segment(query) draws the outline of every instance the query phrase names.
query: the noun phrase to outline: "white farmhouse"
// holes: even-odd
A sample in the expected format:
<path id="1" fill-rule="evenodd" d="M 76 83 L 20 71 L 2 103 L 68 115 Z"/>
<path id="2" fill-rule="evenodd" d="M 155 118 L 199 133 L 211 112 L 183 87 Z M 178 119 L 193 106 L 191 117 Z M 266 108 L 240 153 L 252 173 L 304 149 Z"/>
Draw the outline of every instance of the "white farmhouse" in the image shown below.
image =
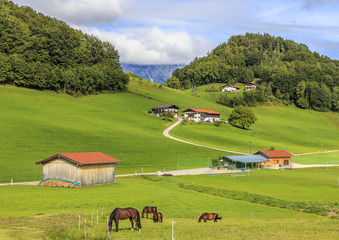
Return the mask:
<path id="1" fill-rule="evenodd" d="M 252 90 L 256 89 L 256 85 L 252 82 L 247 83 L 245 85 L 245 89 L 243 90 Z"/>
<path id="2" fill-rule="evenodd" d="M 161 106 L 156 106 L 152 108 L 151 108 L 153 116 L 154 115 L 160 117 L 165 113 L 168 112 L 172 113 L 173 116 L 177 118 L 178 117 L 177 110 L 178 109 L 180 108 L 175 105 L 159 105 Z"/>
<path id="3" fill-rule="evenodd" d="M 222 92 L 227 92 L 240 91 L 240 88 L 227 84 L 228 85 L 224 85 L 222 88 Z"/>
<path id="4" fill-rule="evenodd" d="M 188 108 L 182 112 L 184 112 L 184 119 L 196 121 L 194 122 L 213 122 L 220 121 L 220 113 L 215 111 L 202 109 L 194 108 Z"/>

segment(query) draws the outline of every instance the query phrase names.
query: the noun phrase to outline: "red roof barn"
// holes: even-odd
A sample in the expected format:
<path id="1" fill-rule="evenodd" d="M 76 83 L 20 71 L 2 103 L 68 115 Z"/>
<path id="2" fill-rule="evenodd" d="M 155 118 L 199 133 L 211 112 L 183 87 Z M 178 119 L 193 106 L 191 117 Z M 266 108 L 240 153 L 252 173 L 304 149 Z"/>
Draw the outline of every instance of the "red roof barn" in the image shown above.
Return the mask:
<path id="1" fill-rule="evenodd" d="M 43 180 L 50 178 L 58 178 L 63 179 L 68 181 L 79 182 L 79 186 L 85 186 L 102 184 L 115 182 L 115 164 L 122 162 L 117 159 L 100 152 L 83 152 L 79 153 L 59 153 L 35 163 L 43 165 Z"/>

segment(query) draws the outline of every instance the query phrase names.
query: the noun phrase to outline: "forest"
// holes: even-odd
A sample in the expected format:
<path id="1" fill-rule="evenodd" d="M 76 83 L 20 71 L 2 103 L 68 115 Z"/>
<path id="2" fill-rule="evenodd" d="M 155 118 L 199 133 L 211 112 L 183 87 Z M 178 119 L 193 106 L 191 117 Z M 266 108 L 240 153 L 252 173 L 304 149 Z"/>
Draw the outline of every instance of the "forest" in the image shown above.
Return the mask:
<path id="1" fill-rule="evenodd" d="M 236 94 L 232 96 L 225 94 L 220 94 L 218 102 L 232 107 L 240 105 L 246 105 L 251 106 L 265 102 L 275 101 L 290 104 L 294 104 L 300 108 L 309 109 L 313 109 L 319 111 L 339 111 L 339 60 L 333 60 L 326 56 L 321 56 L 319 53 L 310 51 L 308 47 L 304 44 L 265 34 L 248 33 L 244 35 L 233 36 L 226 42 L 220 44 L 203 58 L 195 58 L 191 63 L 180 69 L 176 69 L 167 81 L 167 86 L 175 88 L 187 89 L 196 86 L 204 85 L 212 83 L 225 83 L 229 84 L 255 82 L 258 86 L 257 90 L 248 92 L 244 95 Z"/>
<path id="2" fill-rule="evenodd" d="M 66 23 L 44 15 L 35 11 L 28 7 L 20 7 L 10 1 L 0 0 L 0 84 L 9 84 L 17 86 L 37 89 L 42 90 L 48 90 L 75 95 L 83 95 L 92 94 L 100 92 L 111 92 L 124 91 L 129 79 L 127 75 L 123 72 L 119 62 L 119 54 L 112 44 L 100 40 L 94 36 L 85 34 L 68 26 Z"/>

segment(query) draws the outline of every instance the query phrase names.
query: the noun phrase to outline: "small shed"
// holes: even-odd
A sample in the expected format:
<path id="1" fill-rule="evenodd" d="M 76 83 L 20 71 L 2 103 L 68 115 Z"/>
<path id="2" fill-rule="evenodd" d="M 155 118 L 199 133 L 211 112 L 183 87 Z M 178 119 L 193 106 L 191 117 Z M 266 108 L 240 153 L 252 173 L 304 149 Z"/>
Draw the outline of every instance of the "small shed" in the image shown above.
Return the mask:
<path id="1" fill-rule="evenodd" d="M 51 178 L 57 178 L 79 183 L 79 186 L 86 186 L 103 184 L 115 182 L 115 165 L 121 161 L 105 154 L 100 152 L 83 152 L 79 153 L 59 153 L 35 163 L 43 165 L 43 180 Z"/>
<path id="2" fill-rule="evenodd" d="M 262 162 L 266 162 L 269 161 L 268 159 L 260 155 L 234 155 L 230 156 L 225 156 L 220 159 L 223 163 L 224 165 L 233 166 L 233 168 L 245 168 L 248 166 L 250 166 L 252 168 L 256 166 L 258 167 Z"/>

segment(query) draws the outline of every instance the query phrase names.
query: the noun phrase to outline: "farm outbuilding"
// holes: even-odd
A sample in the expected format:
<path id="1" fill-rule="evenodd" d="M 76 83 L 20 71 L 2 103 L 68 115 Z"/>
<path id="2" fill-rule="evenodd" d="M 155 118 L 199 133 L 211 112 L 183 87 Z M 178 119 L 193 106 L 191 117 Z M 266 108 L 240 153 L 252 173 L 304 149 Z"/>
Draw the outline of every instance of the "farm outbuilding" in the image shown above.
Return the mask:
<path id="1" fill-rule="evenodd" d="M 254 155 L 260 155 L 268 159 L 270 161 L 264 162 L 261 164 L 263 167 L 272 166 L 280 166 L 278 167 L 290 166 L 291 164 L 291 157 L 294 156 L 290 153 L 284 150 L 262 150 L 264 151 L 259 151 Z"/>
<path id="2" fill-rule="evenodd" d="M 56 178 L 79 183 L 79 186 L 86 186 L 103 184 L 115 182 L 115 165 L 121 161 L 105 154 L 100 152 L 83 152 L 79 153 L 59 153 L 35 163 L 43 165 L 43 180 L 52 178 Z"/>
<path id="3" fill-rule="evenodd" d="M 260 155 L 233 155 L 231 156 L 225 156 L 220 159 L 222 161 L 222 165 L 226 166 L 230 166 L 234 168 L 244 168 L 251 167 L 249 168 L 257 167 L 264 162 L 270 161 L 268 159 Z"/>

